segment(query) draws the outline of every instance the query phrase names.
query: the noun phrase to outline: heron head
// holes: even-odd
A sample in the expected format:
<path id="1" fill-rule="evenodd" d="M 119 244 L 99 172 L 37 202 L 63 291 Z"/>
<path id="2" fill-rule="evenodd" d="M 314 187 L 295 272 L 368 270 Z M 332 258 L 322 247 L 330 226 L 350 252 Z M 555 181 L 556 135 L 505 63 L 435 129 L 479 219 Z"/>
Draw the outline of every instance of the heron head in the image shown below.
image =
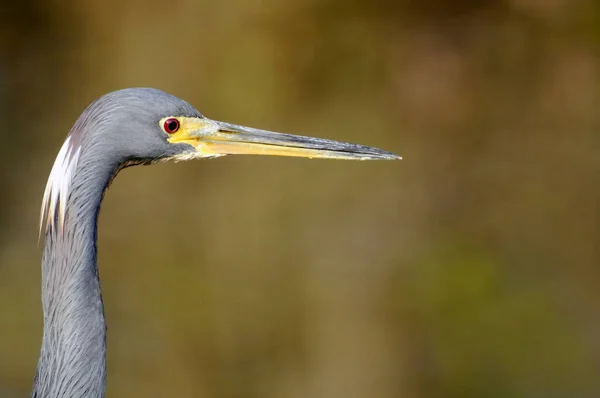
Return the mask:
<path id="1" fill-rule="evenodd" d="M 160 90 L 148 88 L 129 88 L 106 94 L 89 105 L 76 122 L 64 143 L 56 159 L 47 184 L 42 205 L 42 225 L 45 219 L 51 224 L 56 212 L 61 223 L 65 213 L 64 207 L 69 194 L 71 182 L 85 164 L 101 164 L 112 178 L 122 168 L 138 164 L 147 164 L 160 161 L 216 157 L 233 154 L 250 154 L 357 160 L 384 159 L 401 159 L 397 155 L 376 148 L 338 141 L 272 132 L 208 119 L 187 102 Z"/>
<path id="2" fill-rule="evenodd" d="M 113 92 L 102 97 L 90 106 L 82 116 L 83 123 L 92 121 L 95 128 L 86 133 L 97 136 L 102 145 L 108 145 L 126 161 L 131 163 L 216 157 L 233 154 L 250 154 L 321 158 L 365 160 L 372 159 L 399 159 L 397 155 L 376 148 L 330 140 L 267 131 L 213 120 L 206 118 L 187 102 L 162 91 L 148 88 L 132 88 Z M 72 134 L 85 130 L 74 128 Z"/>

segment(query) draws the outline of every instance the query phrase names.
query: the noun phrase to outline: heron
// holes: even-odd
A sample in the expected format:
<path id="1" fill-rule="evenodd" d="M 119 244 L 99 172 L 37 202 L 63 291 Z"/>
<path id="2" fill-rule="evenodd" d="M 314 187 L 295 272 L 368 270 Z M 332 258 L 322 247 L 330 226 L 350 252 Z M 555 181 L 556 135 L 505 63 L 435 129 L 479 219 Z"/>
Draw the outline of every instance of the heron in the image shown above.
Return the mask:
<path id="1" fill-rule="evenodd" d="M 105 396 L 106 382 L 106 324 L 97 263 L 97 220 L 104 193 L 119 171 L 129 166 L 153 164 L 157 162 L 212 158 L 233 154 L 251 154 L 355 160 L 400 159 L 397 155 L 377 148 L 325 139 L 279 133 L 213 120 L 205 117 L 187 102 L 163 91 L 151 88 L 127 88 L 103 95 L 90 104 L 75 122 L 58 153 L 50 173 L 43 196 L 40 221 L 40 237 L 45 238 L 42 260 L 42 284 L 43 334 L 40 354 L 32 390 L 32 398 L 101 398 Z"/>

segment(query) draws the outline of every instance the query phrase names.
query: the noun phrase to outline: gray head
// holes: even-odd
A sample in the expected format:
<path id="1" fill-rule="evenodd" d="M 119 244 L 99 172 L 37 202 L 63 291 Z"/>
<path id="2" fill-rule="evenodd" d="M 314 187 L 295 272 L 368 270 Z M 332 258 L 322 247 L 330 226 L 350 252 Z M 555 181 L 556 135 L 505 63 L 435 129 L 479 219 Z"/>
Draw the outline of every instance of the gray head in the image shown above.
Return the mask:
<path id="1" fill-rule="evenodd" d="M 146 163 L 198 152 L 192 146 L 183 144 L 174 145 L 168 141 L 181 127 L 183 120 L 200 120 L 204 117 L 189 103 L 162 91 L 150 88 L 130 88 L 108 93 L 90 104 L 77 121 L 69 134 L 71 151 L 81 148 L 87 151 L 96 151 L 109 156 L 110 160 L 122 164 Z"/>
<path id="2" fill-rule="evenodd" d="M 51 225 L 57 217 L 60 223 L 64 217 L 64 208 L 72 178 L 81 159 L 96 160 L 105 164 L 107 168 L 116 172 L 124 167 L 168 160 L 183 160 L 223 156 L 229 154 L 251 154 L 358 160 L 381 159 L 400 159 L 397 155 L 376 148 L 324 139 L 278 133 L 211 120 L 203 116 L 189 103 L 162 91 L 150 88 L 129 88 L 104 95 L 89 105 L 74 125 L 58 155 L 46 187 L 42 208 L 41 226 L 45 222 Z"/>

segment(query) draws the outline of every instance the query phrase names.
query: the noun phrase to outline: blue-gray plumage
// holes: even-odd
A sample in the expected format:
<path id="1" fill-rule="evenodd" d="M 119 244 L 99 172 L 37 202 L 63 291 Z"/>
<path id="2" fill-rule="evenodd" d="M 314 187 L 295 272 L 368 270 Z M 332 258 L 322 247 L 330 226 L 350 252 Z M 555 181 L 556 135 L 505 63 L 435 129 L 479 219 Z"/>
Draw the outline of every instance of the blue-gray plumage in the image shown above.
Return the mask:
<path id="1" fill-rule="evenodd" d="M 110 93 L 93 102 L 82 114 L 74 125 L 58 155 L 51 172 L 44 195 L 40 228 L 46 239 L 42 262 L 42 298 L 44 322 L 43 340 L 32 395 L 36 398 L 104 397 L 106 369 L 106 327 L 97 264 L 97 219 L 103 194 L 113 178 L 124 167 L 167 160 L 180 160 L 222 156 L 228 154 L 255 154 L 346 159 L 399 159 L 397 155 L 374 148 L 328 140 L 275 133 L 211 120 L 204 117 L 188 103 L 159 90 L 146 88 L 132 88 Z"/>

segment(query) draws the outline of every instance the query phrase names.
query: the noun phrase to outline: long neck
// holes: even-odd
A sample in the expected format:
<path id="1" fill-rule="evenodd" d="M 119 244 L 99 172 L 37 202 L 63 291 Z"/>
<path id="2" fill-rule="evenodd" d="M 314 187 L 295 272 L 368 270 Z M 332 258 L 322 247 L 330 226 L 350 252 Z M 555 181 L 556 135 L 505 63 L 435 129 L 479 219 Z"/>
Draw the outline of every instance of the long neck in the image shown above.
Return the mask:
<path id="1" fill-rule="evenodd" d="M 105 393 L 106 361 L 106 327 L 97 264 L 97 218 L 104 190 L 117 170 L 117 164 L 108 164 L 102 159 L 89 159 L 82 153 L 70 182 L 64 222 L 46 230 L 45 249 L 42 262 L 42 297 L 44 321 L 43 341 L 32 396 L 36 398 L 75 397 L 103 398 Z"/>

